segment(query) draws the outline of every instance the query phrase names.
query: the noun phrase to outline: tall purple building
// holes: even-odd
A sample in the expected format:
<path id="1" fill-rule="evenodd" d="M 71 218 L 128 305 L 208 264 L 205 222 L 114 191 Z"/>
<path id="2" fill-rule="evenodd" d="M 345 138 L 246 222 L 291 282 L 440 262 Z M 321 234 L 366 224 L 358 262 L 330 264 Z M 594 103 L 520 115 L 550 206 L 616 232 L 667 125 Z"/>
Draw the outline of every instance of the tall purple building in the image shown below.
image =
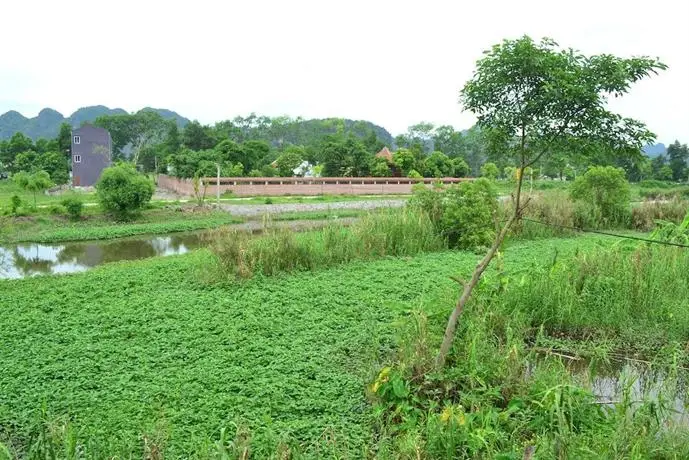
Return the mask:
<path id="1" fill-rule="evenodd" d="M 94 126 L 89 124 L 85 124 L 79 128 L 72 130 L 72 142 L 71 146 L 72 158 L 72 186 L 91 186 L 95 185 L 99 178 L 103 169 L 111 165 L 112 151 L 112 139 L 110 134 L 106 129 Z"/>

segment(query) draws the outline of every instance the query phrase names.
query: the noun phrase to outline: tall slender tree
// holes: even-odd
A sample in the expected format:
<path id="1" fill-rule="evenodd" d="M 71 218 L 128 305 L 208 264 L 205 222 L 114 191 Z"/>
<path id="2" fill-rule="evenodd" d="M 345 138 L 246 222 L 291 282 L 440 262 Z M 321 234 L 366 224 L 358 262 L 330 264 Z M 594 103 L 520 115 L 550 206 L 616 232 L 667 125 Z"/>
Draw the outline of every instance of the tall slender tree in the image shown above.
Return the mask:
<path id="1" fill-rule="evenodd" d="M 450 315 L 436 362 L 437 367 L 443 367 L 451 347 L 460 315 L 482 275 L 501 246 L 513 223 L 521 218 L 528 201 L 522 198 L 523 171 L 555 151 L 593 154 L 602 150 L 622 156 L 640 155 L 641 148 L 655 137 L 642 123 L 610 112 L 606 104 L 608 96 L 619 97 L 628 92 L 631 84 L 667 67 L 662 63 L 649 57 L 621 58 L 610 55 L 586 56 L 572 49 L 561 49 L 553 40 L 545 39 L 537 42 L 526 36 L 515 40 L 506 40 L 494 46 L 477 62 L 474 74 L 461 91 L 460 100 L 464 108 L 474 113 L 478 119 L 478 126 L 486 133 L 489 144 L 494 150 L 503 152 L 520 169 L 513 196 L 512 211 L 497 235 L 494 243 L 475 268 L 468 281 L 462 281 L 463 288 Z"/>

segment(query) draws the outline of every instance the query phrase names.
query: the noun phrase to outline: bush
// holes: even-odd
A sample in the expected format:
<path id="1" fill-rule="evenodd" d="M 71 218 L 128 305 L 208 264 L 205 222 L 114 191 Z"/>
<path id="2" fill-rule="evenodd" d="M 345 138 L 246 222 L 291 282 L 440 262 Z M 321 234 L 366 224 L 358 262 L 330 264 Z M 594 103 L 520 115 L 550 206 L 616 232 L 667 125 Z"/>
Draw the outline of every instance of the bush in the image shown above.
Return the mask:
<path id="1" fill-rule="evenodd" d="M 494 215 L 497 210 L 497 201 L 495 191 L 490 183 L 485 179 L 479 179 L 472 182 L 465 182 L 447 187 L 438 187 L 433 189 L 421 188 L 416 188 L 409 204 L 413 208 L 423 210 L 430 218 L 439 234 L 446 239 L 450 247 L 464 249 L 470 249 L 490 245 L 495 236 Z"/>
<path id="2" fill-rule="evenodd" d="M 126 219 L 143 209 L 151 199 L 154 192 L 154 184 L 142 174 L 138 173 L 132 165 L 120 164 L 105 169 L 102 174 L 96 186 L 97 197 L 103 209 L 120 218 Z"/>
<path id="3" fill-rule="evenodd" d="M 571 189 L 571 195 L 574 200 L 582 202 L 590 206 L 593 213 L 596 217 L 600 217 L 600 221 L 604 227 L 629 221 L 629 214 L 630 188 L 623 169 L 607 166 L 591 167 L 584 175 L 578 177 L 574 182 Z"/>
<path id="4" fill-rule="evenodd" d="M 499 174 L 499 170 L 496 164 L 491 162 L 488 162 L 481 166 L 480 171 L 482 177 L 493 180 L 497 178 Z"/>
<path id="5" fill-rule="evenodd" d="M 64 198 L 61 202 L 62 205 L 66 210 L 70 218 L 74 220 L 78 220 L 82 214 L 84 203 L 79 197 L 73 196 Z"/>
<path id="6" fill-rule="evenodd" d="M 17 195 L 15 194 L 11 196 L 10 203 L 11 214 L 13 215 L 17 215 L 18 209 L 21 207 L 22 203 L 21 198 Z"/>
<path id="7" fill-rule="evenodd" d="M 422 179 L 423 177 L 419 172 L 414 169 L 413 169 L 411 170 L 410 170 L 407 176 L 408 178 L 417 179 Z"/>

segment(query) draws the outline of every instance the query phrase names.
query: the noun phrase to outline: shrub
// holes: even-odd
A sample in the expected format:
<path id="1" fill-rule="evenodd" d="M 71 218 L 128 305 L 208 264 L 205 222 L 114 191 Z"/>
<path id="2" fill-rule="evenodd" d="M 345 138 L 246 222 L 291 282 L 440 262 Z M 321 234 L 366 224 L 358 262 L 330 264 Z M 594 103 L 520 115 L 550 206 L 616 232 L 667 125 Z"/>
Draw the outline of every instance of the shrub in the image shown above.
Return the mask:
<path id="1" fill-rule="evenodd" d="M 22 203 L 21 198 L 17 195 L 15 194 L 11 196 L 10 203 L 11 214 L 13 215 L 17 215 L 18 209 L 21 207 Z"/>
<path id="2" fill-rule="evenodd" d="M 423 177 L 419 172 L 414 169 L 413 169 L 411 170 L 410 170 L 407 176 L 408 178 L 417 179 L 422 179 Z"/>
<path id="3" fill-rule="evenodd" d="M 105 169 L 96 185 L 97 197 L 103 209 L 120 218 L 126 219 L 143 209 L 151 199 L 154 191 L 154 184 L 143 175 L 137 172 L 133 166 L 128 164 L 120 164 Z"/>
<path id="4" fill-rule="evenodd" d="M 488 162 L 481 166 L 480 171 L 482 177 L 493 180 L 497 178 L 499 174 L 499 170 L 496 164 L 491 162 Z"/>
<path id="5" fill-rule="evenodd" d="M 600 217 L 600 222 L 605 226 L 622 223 L 628 221 L 629 215 L 630 188 L 623 169 L 608 166 L 591 167 L 584 175 L 577 177 L 571 189 L 571 195 L 574 200 L 582 202 L 590 206 L 594 214 Z"/>
<path id="6" fill-rule="evenodd" d="M 79 197 L 73 196 L 64 198 L 61 202 L 62 206 L 65 208 L 70 218 L 74 220 L 78 220 L 81 217 L 84 205 L 83 201 Z"/>
<path id="7" fill-rule="evenodd" d="M 472 182 L 465 182 L 447 187 L 438 187 L 433 189 L 417 188 L 409 202 L 411 207 L 422 210 L 430 217 L 439 235 L 446 239 L 450 247 L 464 249 L 490 245 L 495 236 L 494 215 L 497 210 L 497 201 L 495 191 L 488 180 L 480 179 Z"/>

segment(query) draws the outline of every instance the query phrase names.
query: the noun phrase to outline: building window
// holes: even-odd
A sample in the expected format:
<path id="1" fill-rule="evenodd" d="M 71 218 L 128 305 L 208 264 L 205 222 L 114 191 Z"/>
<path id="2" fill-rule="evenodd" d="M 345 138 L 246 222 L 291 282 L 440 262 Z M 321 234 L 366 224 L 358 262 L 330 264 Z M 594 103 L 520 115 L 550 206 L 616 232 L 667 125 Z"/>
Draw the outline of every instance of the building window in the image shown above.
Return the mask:
<path id="1" fill-rule="evenodd" d="M 74 136 L 73 139 L 74 140 L 74 144 L 80 144 L 80 136 Z"/>
<path id="2" fill-rule="evenodd" d="M 74 163 L 81 163 L 81 155 L 74 155 L 73 160 L 74 158 Z"/>

